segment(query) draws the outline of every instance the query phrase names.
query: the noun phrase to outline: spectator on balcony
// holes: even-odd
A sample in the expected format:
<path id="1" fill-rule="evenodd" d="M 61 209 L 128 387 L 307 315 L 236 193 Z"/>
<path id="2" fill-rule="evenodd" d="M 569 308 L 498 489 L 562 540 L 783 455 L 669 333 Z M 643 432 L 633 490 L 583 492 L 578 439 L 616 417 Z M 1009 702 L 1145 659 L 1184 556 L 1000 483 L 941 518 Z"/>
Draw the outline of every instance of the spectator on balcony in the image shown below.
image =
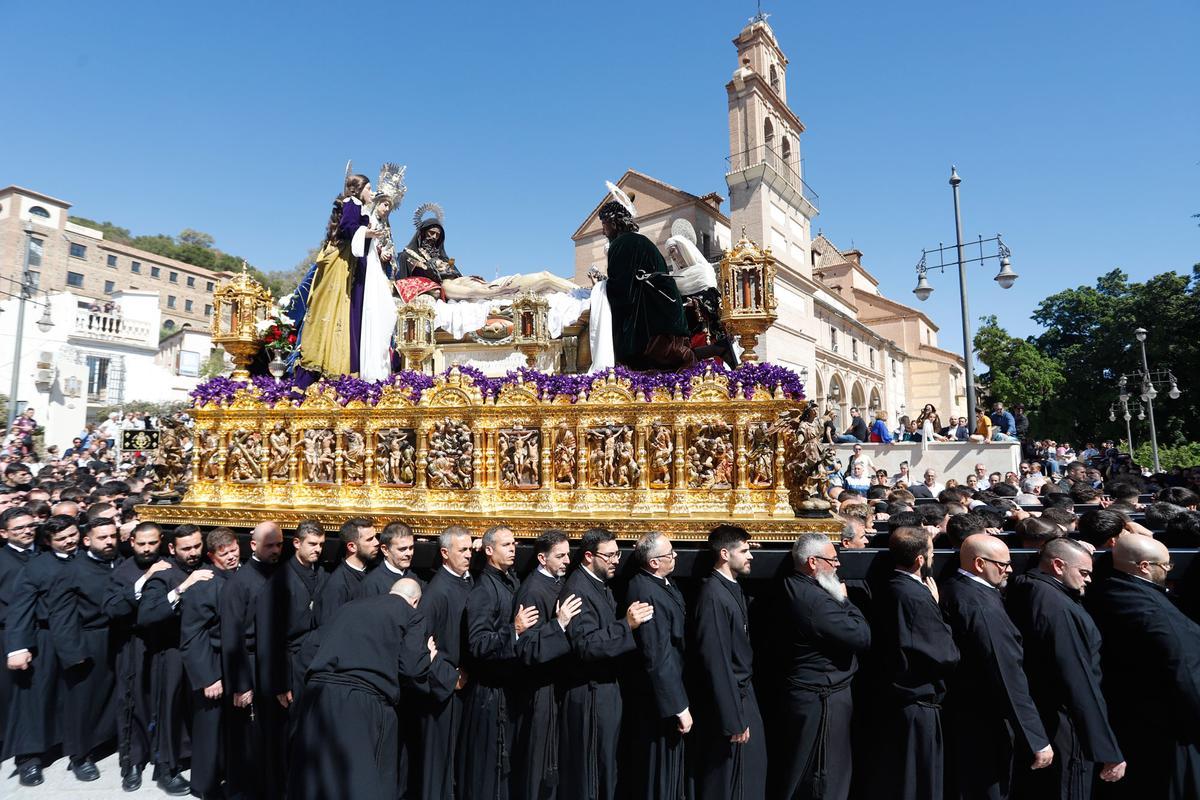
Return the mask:
<path id="1" fill-rule="evenodd" d="M 867 424 L 860 414 L 858 408 L 852 407 L 850 410 L 852 421 L 850 426 L 844 433 L 845 436 L 851 436 L 854 438 L 842 440 L 848 442 L 855 440 L 860 442 L 864 442 L 868 440 L 869 433 Z"/>
<path id="2" fill-rule="evenodd" d="M 974 434 L 969 439 L 969 441 L 978 443 L 991 441 L 993 433 L 993 422 L 985 413 L 983 409 L 977 409 L 976 413 L 975 428 Z M 985 476 L 978 475 L 977 469 L 977 478 L 981 479 Z"/>
<path id="3" fill-rule="evenodd" d="M 872 425 L 870 431 L 870 440 L 878 443 L 891 444 L 894 440 L 889 429 L 887 422 L 888 413 L 881 409 L 876 411 L 876 419 Z"/>
<path id="4" fill-rule="evenodd" d="M 1013 406 L 1013 415 L 1015 426 L 1015 436 L 1020 440 L 1024 441 L 1028 439 L 1030 424 L 1028 417 L 1025 414 L 1025 406 L 1019 403 Z"/>
<path id="5" fill-rule="evenodd" d="M 1005 435 L 1015 439 L 1017 432 L 1016 424 L 1014 416 L 1006 410 L 1002 402 L 997 402 L 993 404 L 993 410 L 990 418 L 994 428 Z"/>
<path id="6" fill-rule="evenodd" d="M 871 478 L 867 471 L 864 463 L 861 459 L 853 463 L 850 469 L 850 473 L 845 477 L 845 488 L 851 490 L 858 492 L 864 496 L 872 484 Z"/>
<path id="7" fill-rule="evenodd" d="M 114 448 L 116 439 L 120 431 L 119 416 L 117 412 L 112 412 L 105 421 L 100 426 L 98 431 L 100 440 L 109 448 Z"/>
<path id="8" fill-rule="evenodd" d="M 835 423 L 836 411 L 832 408 L 828 408 L 823 415 L 822 432 L 822 440 L 826 443 L 831 444 L 856 442 L 861 440 L 851 434 L 838 434 Z"/>
<path id="9" fill-rule="evenodd" d="M 864 453 L 861 444 L 855 444 L 852 449 L 852 454 L 846 464 L 846 468 L 843 474 L 847 476 L 851 474 L 856 463 L 862 463 L 864 466 L 864 474 L 869 474 L 875 470 L 875 466 L 869 456 Z"/>
<path id="10" fill-rule="evenodd" d="M 949 437 L 955 441 L 962 442 L 968 441 L 971 434 L 970 428 L 967 423 L 966 417 L 958 417 L 954 426 L 948 431 Z"/>

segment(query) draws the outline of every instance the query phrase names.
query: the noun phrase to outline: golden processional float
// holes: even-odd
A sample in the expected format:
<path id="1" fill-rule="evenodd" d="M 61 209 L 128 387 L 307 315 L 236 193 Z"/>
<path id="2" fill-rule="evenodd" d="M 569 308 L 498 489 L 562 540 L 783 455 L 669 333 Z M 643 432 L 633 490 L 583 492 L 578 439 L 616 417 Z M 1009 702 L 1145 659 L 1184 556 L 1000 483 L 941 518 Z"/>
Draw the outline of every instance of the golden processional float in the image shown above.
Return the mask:
<path id="1" fill-rule="evenodd" d="M 544 300 L 524 292 L 512 300 L 505 345 L 524 355 L 529 365 L 556 358 L 559 371 L 519 368 L 497 378 L 460 362 L 433 376 L 427 370 L 438 351 L 470 355 L 433 325 L 432 300 L 426 296 L 398 306 L 395 345 L 409 369 L 377 384 L 350 377 L 320 381 L 301 392 L 277 377 L 243 378 L 255 353 L 278 346 L 289 334 L 271 317 L 272 297 L 244 271 L 215 291 L 213 336 L 235 359 L 234 378 L 214 378 L 195 390 L 190 430 L 181 424 L 165 429 L 158 457 L 159 491 L 142 516 L 161 522 L 249 527 L 268 517 L 289 528 L 308 518 L 335 526 L 352 516 L 367 516 L 379 524 L 401 519 L 422 536 L 458 523 L 478 534 L 491 525 L 506 524 L 520 537 L 532 537 L 553 526 L 576 536 L 591 527 L 606 527 L 628 540 L 654 529 L 683 540 L 702 540 L 715 525 L 736 521 L 761 541 L 788 541 L 801 532 L 841 533 L 820 492 L 829 458 L 795 372 L 753 360 L 753 342 L 775 321 L 774 258 L 744 236 L 720 261 L 721 322 L 748 347 L 740 368 L 704 365 L 669 375 L 613 369 L 586 375 L 586 321 L 563 330 L 561 339 L 577 336 L 575 344 L 551 339 Z M 282 372 L 278 356 L 269 365 L 273 376 Z"/>

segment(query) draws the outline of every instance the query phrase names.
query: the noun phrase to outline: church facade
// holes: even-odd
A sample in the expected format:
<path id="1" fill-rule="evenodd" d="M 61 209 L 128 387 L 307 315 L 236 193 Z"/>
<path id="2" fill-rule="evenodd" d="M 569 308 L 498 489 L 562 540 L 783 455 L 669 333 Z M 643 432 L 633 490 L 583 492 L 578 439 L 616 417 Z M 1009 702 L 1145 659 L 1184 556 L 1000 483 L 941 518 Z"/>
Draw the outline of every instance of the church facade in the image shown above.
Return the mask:
<path id="1" fill-rule="evenodd" d="M 769 247 L 778 264 L 775 290 L 779 306 L 777 323 L 759 341 L 758 354 L 765 360 L 790 367 L 804 378 L 809 399 L 838 411 L 838 425 L 849 425 L 851 406 L 868 415 L 875 410 L 887 411 L 892 427 L 900 415 L 916 416 L 927 402 L 933 404 L 943 417 L 966 414 L 963 357 L 939 348 L 937 326 L 922 312 L 883 296 L 857 250 L 841 251 L 823 235 L 812 236 L 812 223 L 819 213 L 819 197 L 803 180 L 799 141 L 805 126 L 787 103 L 787 58 L 765 19 L 754 19 L 733 39 L 739 65 L 726 85 L 730 147 L 725 178 L 730 214 L 720 211 L 724 200 L 715 192 L 697 196 L 631 168 L 616 184 L 634 198 L 641 230 L 665 252 L 667 238 L 687 221 L 704 256 L 714 263 L 743 232 L 761 246 Z M 592 265 L 603 270 L 605 241 L 597 215 L 600 202 L 574 233 L 576 282 L 590 286 L 587 274 Z"/>

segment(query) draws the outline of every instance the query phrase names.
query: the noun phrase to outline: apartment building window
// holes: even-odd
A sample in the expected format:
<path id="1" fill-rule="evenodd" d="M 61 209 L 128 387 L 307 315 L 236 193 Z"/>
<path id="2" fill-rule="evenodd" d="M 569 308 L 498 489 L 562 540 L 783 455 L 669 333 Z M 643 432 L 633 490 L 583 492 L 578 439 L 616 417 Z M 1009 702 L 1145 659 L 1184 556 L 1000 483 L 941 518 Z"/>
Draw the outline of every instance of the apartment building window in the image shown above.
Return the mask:
<path id="1" fill-rule="evenodd" d="M 141 274 L 141 263 L 137 261 L 131 261 L 131 272 L 137 274 Z"/>
<path id="2" fill-rule="evenodd" d="M 897 375 L 896 360 L 893 358 L 891 361 L 891 375 L 894 379 Z"/>
<path id="3" fill-rule="evenodd" d="M 191 288 L 195 288 L 195 276 L 187 276 L 186 283 L 187 287 Z"/>
<path id="4" fill-rule="evenodd" d="M 30 268 L 36 267 L 40 267 L 42 263 L 42 255 L 44 251 L 44 240 L 31 237 L 29 241 L 28 264 Z"/>
<path id="5" fill-rule="evenodd" d="M 872 369 L 874 369 L 876 364 L 876 351 L 873 347 L 869 349 L 869 364 Z"/>
<path id="6" fill-rule="evenodd" d="M 113 254 L 108 254 L 106 258 L 106 263 L 108 267 L 113 268 L 117 268 L 117 256 Z"/>
<path id="7" fill-rule="evenodd" d="M 169 272 L 169 282 L 178 283 L 178 273 L 173 271 Z"/>
<path id="8" fill-rule="evenodd" d="M 28 270 L 27 272 L 29 284 L 35 289 L 40 286 L 40 271 Z"/>
<path id="9" fill-rule="evenodd" d="M 45 219 L 50 218 L 50 213 L 44 207 L 38 206 L 34 206 L 29 209 L 29 213 L 33 216 Z"/>
<path id="10" fill-rule="evenodd" d="M 214 291 L 214 283 L 211 281 L 207 281 L 206 284 L 206 291 L 210 292 L 210 293 Z"/>
<path id="11" fill-rule="evenodd" d="M 102 402 L 106 400 L 107 392 L 107 381 L 109 369 L 110 358 L 96 356 L 87 356 L 86 360 L 88 371 L 88 402 Z"/>
<path id="12" fill-rule="evenodd" d="M 84 275 L 80 273 L 68 271 L 66 282 L 69 287 L 82 288 L 84 284 Z"/>
<path id="13" fill-rule="evenodd" d="M 112 294 L 115 290 L 115 285 L 114 281 L 108 280 L 104 282 L 104 294 Z"/>
<path id="14" fill-rule="evenodd" d="M 211 317 L 212 315 L 213 308 L 211 304 L 206 304 L 204 309 L 204 313 L 205 317 Z"/>
<path id="15" fill-rule="evenodd" d="M 193 300 L 189 299 L 185 299 L 185 311 L 189 312 L 193 312 Z"/>
<path id="16" fill-rule="evenodd" d="M 82 259 L 86 259 L 87 255 L 87 247 L 81 244 L 71 242 L 69 248 L 69 255 L 72 257 Z"/>
<path id="17" fill-rule="evenodd" d="M 830 348 L 832 352 L 838 352 L 838 332 L 836 326 L 830 326 Z"/>
<path id="18" fill-rule="evenodd" d="M 176 297 L 170 294 L 167 298 L 167 304 L 168 308 L 174 309 L 176 306 Z"/>
<path id="19" fill-rule="evenodd" d="M 151 266 L 151 277 L 155 278 L 159 278 L 161 272 L 160 268 L 156 266 Z"/>
<path id="20" fill-rule="evenodd" d="M 853 360 L 857 361 L 859 354 L 858 340 L 853 338 L 852 339 L 852 356 Z"/>

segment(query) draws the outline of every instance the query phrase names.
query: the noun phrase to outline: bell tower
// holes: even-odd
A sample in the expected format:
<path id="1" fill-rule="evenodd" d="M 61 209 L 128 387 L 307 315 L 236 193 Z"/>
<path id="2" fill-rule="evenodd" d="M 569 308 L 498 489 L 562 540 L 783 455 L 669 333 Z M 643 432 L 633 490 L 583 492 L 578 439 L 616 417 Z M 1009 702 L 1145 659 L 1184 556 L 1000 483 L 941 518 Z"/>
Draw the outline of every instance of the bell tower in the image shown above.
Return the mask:
<path id="1" fill-rule="evenodd" d="M 799 140 L 805 126 L 787 104 L 787 60 L 765 18 L 760 12 L 734 39 L 739 64 L 726 88 L 728 97 L 730 144 L 727 175 L 731 213 L 731 227 L 736 235 L 743 228 L 758 245 L 771 248 L 785 281 L 787 271 L 811 279 L 811 222 L 818 212 L 818 196 L 803 182 Z"/>

